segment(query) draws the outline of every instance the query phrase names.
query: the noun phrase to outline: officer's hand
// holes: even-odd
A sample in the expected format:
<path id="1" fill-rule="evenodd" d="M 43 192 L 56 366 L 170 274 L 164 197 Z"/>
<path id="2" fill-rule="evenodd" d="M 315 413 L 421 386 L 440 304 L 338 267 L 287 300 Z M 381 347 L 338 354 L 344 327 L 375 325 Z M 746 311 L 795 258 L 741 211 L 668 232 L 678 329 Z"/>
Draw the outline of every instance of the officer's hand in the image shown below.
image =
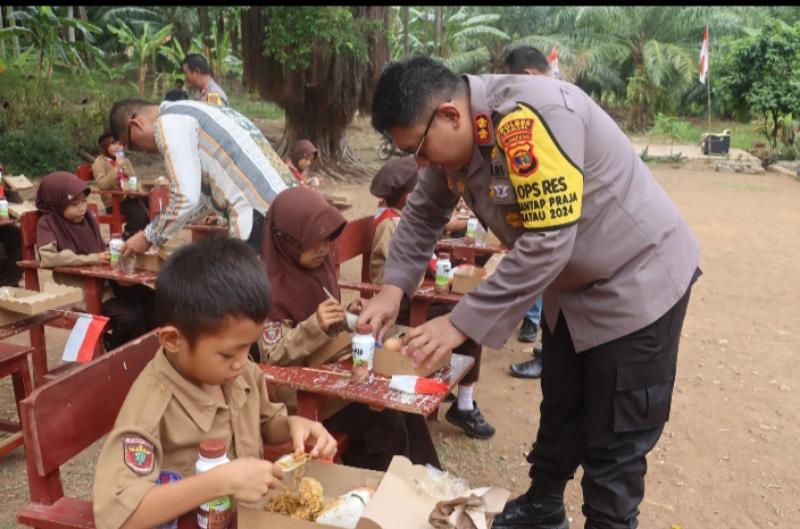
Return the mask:
<path id="1" fill-rule="evenodd" d="M 143 254 L 153 245 L 144 237 L 144 231 L 139 231 L 125 242 L 123 249 L 123 256 L 127 257 L 131 255 Z"/>
<path id="2" fill-rule="evenodd" d="M 263 460 L 250 457 L 235 460 L 212 470 L 208 474 L 215 473 L 215 478 L 221 480 L 226 493 L 241 502 L 251 503 L 259 501 L 268 493 L 270 488 L 278 488 L 279 482 L 284 479 L 284 473 L 278 466 Z"/>
<path id="3" fill-rule="evenodd" d="M 403 291 L 394 285 L 384 284 L 378 293 L 372 298 L 365 301 L 364 306 L 359 316 L 357 324 L 369 324 L 374 330 L 378 329 L 377 340 L 382 341 L 383 336 L 389 331 L 394 324 L 399 312 L 400 303 L 403 295 Z"/>
<path id="4" fill-rule="evenodd" d="M 427 361 L 427 369 L 432 369 L 437 362 L 448 352 L 462 344 L 468 338 L 452 324 L 447 314 L 430 320 L 422 325 L 411 329 L 403 337 L 402 342 L 406 347 L 406 355 L 413 357 L 415 369 Z"/>
<path id="5" fill-rule="evenodd" d="M 315 458 L 331 458 L 335 455 L 337 447 L 336 441 L 320 422 L 314 421 L 298 416 L 290 416 L 287 418 L 290 435 L 295 452 L 305 452 L 307 446 L 311 448 L 310 455 Z"/>

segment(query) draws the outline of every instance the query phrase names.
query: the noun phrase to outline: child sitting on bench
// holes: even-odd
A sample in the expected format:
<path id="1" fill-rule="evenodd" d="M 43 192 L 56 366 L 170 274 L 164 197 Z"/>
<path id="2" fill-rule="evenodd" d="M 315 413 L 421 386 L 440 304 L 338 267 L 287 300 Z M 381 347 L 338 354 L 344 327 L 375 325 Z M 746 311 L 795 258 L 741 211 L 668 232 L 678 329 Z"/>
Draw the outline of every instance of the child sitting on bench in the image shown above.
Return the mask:
<path id="1" fill-rule="evenodd" d="M 145 529 L 165 524 L 215 498 L 226 496 L 239 503 L 257 503 L 284 477 L 280 468 L 262 459 L 262 444 L 277 445 L 291 442 L 297 451 L 309 450 L 312 457 L 326 458 L 334 456 L 337 443 L 321 424 L 298 416 L 286 416 L 285 405 L 269 402 L 264 373 L 247 358 L 250 346 L 261 335 L 270 305 L 270 286 L 261 260 L 244 241 L 217 236 L 182 247 L 163 265 L 157 281 L 156 308 L 162 347 L 133 384 L 98 458 L 93 493 L 96 529 Z M 200 441 L 208 439 L 224 439 L 231 462 L 196 476 L 195 469 Z M 167 483 L 156 485 L 162 475 L 170 476 Z"/>
<path id="2" fill-rule="evenodd" d="M 44 177 L 37 191 L 36 206 L 42 215 L 37 224 L 36 243 L 40 266 L 46 268 L 93 265 L 108 263 L 110 258 L 107 244 L 103 241 L 98 223 L 92 214 L 87 212 L 88 184 L 72 173 L 64 172 L 54 172 Z M 110 318 L 110 332 L 104 336 L 106 349 L 113 349 L 155 328 L 152 315 L 153 290 L 143 285 L 124 286 L 116 281 L 109 281 L 114 297 L 103 302 L 103 314 Z M 73 276 L 54 273 L 54 280 L 60 283 L 75 284 Z"/>
<path id="3" fill-rule="evenodd" d="M 417 166 L 413 156 L 391 159 L 374 175 L 370 188 L 372 194 L 383 201 L 385 208 L 376 215 L 375 226 L 370 263 L 370 279 L 373 284 L 383 284 L 383 273 L 392 240 L 400 221 L 403 207 L 417 183 Z M 459 384 L 457 402 L 453 403 L 446 413 L 446 419 L 463 430 L 469 437 L 487 439 L 494 435 L 495 429 L 486 421 L 473 398 L 474 385 L 479 377 L 482 346 L 468 338 L 462 345 L 456 348 L 454 352 L 471 356 L 475 359 L 475 364 Z M 432 303 L 427 314 L 428 319 L 449 314 L 455 305 L 451 303 Z M 396 323 L 408 325 L 410 319 L 410 300 L 404 295 Z"/>
<path id="4" fill-rule="evenodd" d="M 333 241 L 340 235 L 346 223 L 344 216 L 319 193 L 307 187 L 296 187 L 284 191 L 278 195 L 268 211 L 265 223 L 265 247 L 267 271 L 274 289 L 274 300 L 261 344 L 263 361 L 279 365 L 303 365 L 305 358 L 331 342 L 345 324 L 345 310 L 339 300 L 340 294 L 331 250 Z M 441 467 L 430 433 L 423 417 L 391 410 L 373 411 L 365 404 L 345 402 L 328 399 L 329 406 L 323 410 L 324 423 L 330 431 L 346 433 L 351 443 L 342 455 L 343 464 L 385 471 L 394 455 L 403 455 L 416 464 L 430 464 Z M 296 395 L 292 390 L 277 395 L 290 406 L 296 406 Z M 361 302 L 357 299 L 350 307 L 350 311 L 360 311 Z M 325 289 L 337 298 L 331 300 Z"/>

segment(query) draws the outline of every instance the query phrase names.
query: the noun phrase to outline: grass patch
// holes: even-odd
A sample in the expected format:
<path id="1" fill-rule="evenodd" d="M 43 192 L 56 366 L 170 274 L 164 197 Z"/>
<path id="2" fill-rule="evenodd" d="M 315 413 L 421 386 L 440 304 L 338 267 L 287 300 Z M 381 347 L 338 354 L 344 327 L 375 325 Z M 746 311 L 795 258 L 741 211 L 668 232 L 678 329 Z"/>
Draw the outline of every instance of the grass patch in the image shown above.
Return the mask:
<path id="1" fill-rule="evenodd" d="M 264 101 L 256 95 L 246 94 L 244 95 L 231 95 L 229 99 L 231 107 L 248 117 L 272 120 L 277 120 L 284 119 L 284 112 L 282 108 L 271 102 Z"/>
<path id="2" fill-rule="evenodd" d="M 766 143 L 767 141 L 763 134 L 755 131 L 756 124 L 724 120 L 712 120 L 712 133 L 719 133 L 728 128 L 731 132 L 731 147 L 749 151 L 753 143 Z M 703 134 L 707 131 L 707 121 L 703 119 L 684 117 L 682 118 L 688 125 L 676 139 L 676 143 L 695 144 L 699 145 Z M 649 131 L 642 136 L 648 141 L 663 143 L 669 143 L 670 139 Z"/>

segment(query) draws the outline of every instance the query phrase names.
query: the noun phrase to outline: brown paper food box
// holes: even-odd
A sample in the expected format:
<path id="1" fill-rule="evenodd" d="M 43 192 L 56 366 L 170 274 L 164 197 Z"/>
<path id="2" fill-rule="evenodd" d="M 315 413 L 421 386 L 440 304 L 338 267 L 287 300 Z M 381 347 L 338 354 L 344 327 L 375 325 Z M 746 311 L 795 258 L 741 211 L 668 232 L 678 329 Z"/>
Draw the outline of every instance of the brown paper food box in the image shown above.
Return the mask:
<path id="1" fill-rule="evenodd" d="M 11 176 L 9 175 L 3 175 L 2 180 L 11 190 L 15 191 L 19 191 L 31 189 L 34 187 L 31 181 L 24 175 Z"/>
<path id="2" fill-rule="evenodd" d="M 413 359 L 398 352 L 376 347 L 373 368 L 375 372 L 385 376 L 398 375 L 414 375 L 425 377 L 451 363 L 452 352 L 447 352 L 433 368 L 429 369 L 422 365 L 415 369 L 413 365 Z M 312 367 L 333 361 L 351 352 L 352 334 L 346 330 L 342 332 L 306 359 L 306 365 Z M 384 340 L 406 330 L 405 327 L 397 326 L 388 333 Z"/>
<path id="3" fill-rule="evenodd" d="M 394 456 L 386 473 L 334 464 L 326 464 L 313 460 L 305 465 L 306 475 L 318 480 L 322 484 L 325 498 L 329 499 L 337 497 L 355 488 L 367 486 L 376 489 L 375 493 L 355 529 L 430 529 L 428 519 L 438 500 L 418 490 L 415 481 L 428 475 L 424 466 L 411 464 L 409 460 L 402 456 Z M 259 509 L 238 507 L 238 529 L 334 529 L 334 526 L 301 520 L 263 511 L 263 506 Z M 291 478 L 287 478 L 287 485 L 291 485 Z"/>
<path id="4" fill-rule="evenodd" d="M 16 287 L 6 287 L 14 293 L 14 299 L 0 300 L 0 325 L 6 325 L 44 312 L 48 310 L 62 307 L 83 301 L 83 291 L 78 288 L 61 285 L 54 283 L 45 283 L 39 292 Z"/>
<path id="5" fill-rule="evenodd" d="M 36 211 L 37 209 L 33 202 L 26 200 L 21 203 L 9 203 L 9 212 L 10 216 L 19 219 L 26 213 L 32 211 Z"/>
<path id="6" fill-rule="evenodd" d="M 135 268 L 146 270 L 158 273 L 165 260 L 162 256 L 154 252 L 148 252 L 146 253 L 137 255 L 136 260 Z"/>
<path id="7" fill-rule="evenodd" d="M 466 294 L 474 289 L 483 281 L 487 274 L 486 269 L 474 266 L 456 268 L 452 282 L 451 290 L 453 293 Z"/>

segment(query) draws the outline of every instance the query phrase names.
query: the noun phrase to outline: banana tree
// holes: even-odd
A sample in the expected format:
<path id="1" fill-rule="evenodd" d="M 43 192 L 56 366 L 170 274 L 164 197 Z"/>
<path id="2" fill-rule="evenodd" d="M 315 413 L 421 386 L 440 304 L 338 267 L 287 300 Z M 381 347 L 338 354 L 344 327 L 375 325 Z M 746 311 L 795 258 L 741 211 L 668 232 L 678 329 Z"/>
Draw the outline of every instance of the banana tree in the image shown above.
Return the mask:
<path id="1" fill-rule="evenodd" d="M 84 21 L 59 14 L 51 6 L 27 6 L 21 10 L 13 12 L 10 16 L 15 22 L 15 26 L 0 30 L 0 39 L 9 38 L 17 36 L 27 39 L 31 46 L 38 53 L 37 78 L 40 78 L 43 68 L 46 72 L 46 82 L 50 81 L 52 76 L 53 68 L 59 61 L 68 65 L 76 64 L 83 68 L 87 68 L 80 54 L 82 48 L 69 43 L 61 37 L 61 28 L 72 28 L 78 30 L 84 37 L 87 42 L 94 42 L 93 34 L 101 33 L 100 28 Z M 83 49 L 88 52 L 100 51 L 90 46 L 84 46 Z"/>
<path id="2" fill-rule="evenodd" d="M 140 97 L 145 97 L 145 82 L 150 64 L 155 65 L 156 56 L 161 48 L 171 40 L 173 25 L 169 24 L 154 32 L 149 22 L 143 22 L 141 34 L 137 35 L 130 26 L 121 20 L 118 26 L 108 25 L 108 30 L 112 32 L 125 47 L 125 55 L 136 62 L 138 67 L 138 88 Z"/>

